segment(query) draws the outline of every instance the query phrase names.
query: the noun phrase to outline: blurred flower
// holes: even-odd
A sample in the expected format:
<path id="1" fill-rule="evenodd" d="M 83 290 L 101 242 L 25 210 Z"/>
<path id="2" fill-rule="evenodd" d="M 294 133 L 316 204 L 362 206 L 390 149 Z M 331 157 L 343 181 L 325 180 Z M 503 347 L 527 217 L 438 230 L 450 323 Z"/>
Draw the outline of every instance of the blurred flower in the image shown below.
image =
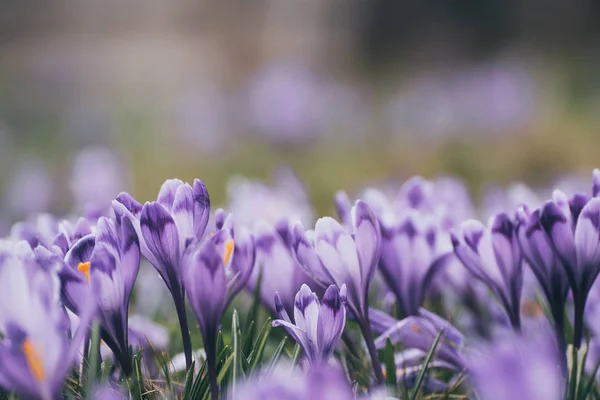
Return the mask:
<path id="1" fill-rule="evenodd" d="M 516 236 L 515 224 L 506 214 L 502 213 L 490 219 L 487 227 L 475 220 L 469 220 L 461 224 L 459 232 L 452 234 L 452 243 L 457 256 L 468 270 L 477 278 L 484 282 L 492 291 L 503 305 L 512 325 L 516 329 L 520 329 L 520 301 L 523 277 L 522 268 L 522 257 Z"/>
<path id="2" fill-rule="evenodd" d="M 0 386 L 25 398 L 44 400 L 54 400 L 62 397 L 62 389 L 66 377 L 73 365 L 79 346 L 94 314 L 94 300 L 90 297 L 84 298 L 80 304 L 81 320 L 80 328 L 73 335 L 71 340 L 66 339 L 68 324 L 64 313 L 54 294 L 57 289 L 52 273 L 40 268 L 32 257 L 22 257 L 3 250 L 0 259 L 0 291 L 2 298 L 0 305 Z"/>
<path id="3" fill-rule="evenodd" d="M 87 148 L 78 153 L 72 167 L 71 180 L 70 185 L 76 209 L 96 217 L 106 214 L 110 207 L 112 201 L 117 194 L 125 189 L 127 178 L 127 171 L 113 152 L 106 148 L 97 147 L 99 148 Z"/>
<path id="4" fill-rule="evenodd" d="M 79 317 L 81 313 L 80 305 L 83 298 L 92 292 L 98 304 L 98 316 L 101 328 L 101 337 L 114 353 L 127 376 L 133 371 L 129 351 L 128 328 L 128 310 L 129 302 L 139 268 L 140 258 L 139 242 L 134 228 L 128 217 L 124 216 L 115 221 L 103 217 L 99 220 L 96 234 L 83 237 L 65 255 L 65 268 L 61 271 L 62 289 L 64 304 Z"/>
<path id="5" fill-rule="evenodd" d="M 275 302 L 280 319 L 273 321 L 273 327 L 283 326 L 286 330 L 302 348 L 309 362 L 314 365 L 327 362 L 334 350 L 343 332 L 346 319 L 346 286 L 342 284 L 341 291 L 334 285 L 330 286 L 325 293 L 321 304 L 316 294 L 306 285 L 302 285 L 296 296 L 294 306 L 294 320 L 293 324 L 284 308 L 278 293 L 275 294 Z"/>
<path id="6" fill-rule="evenodd" d="M 564 267 L 573 294 L 574 304 L 574 346 L 579 349 L 583 335 L 583 316 L 589 292 L 600 271 L 600 253 L 598 244 L 600 240 L 600 198 L 592 198 L 590 201 L 586 195 L 578 194 L 568 200 L 564 193 L 556 191 L 553 196 L 553 200 L 547 201 L 541 209 L 540 218 L 540 223 L 549 238 L 553 251 Z"/>
<path id="7" fill-rule="evenodd" d="M 181 270 L 183 283 L 191 306 L 199 325 L 207 357 L 210 384 L 214 394 L 218 390 L 216 378 L 216 356 L 217 336 L 223 315 L 228 305 L 245 285 L 252 271 L 255 260 L 255 248 L 253 236 L 238 232 L 235 236 L 232 227 L 231 216 L 229 216 L 222 229 L 213 236 L 204 241 L 191 246 L 186 251 L 182 261 Z"/>
<path id="8" fill-rule="evenodd" d="M 18 222 L 11 227 L 10 238 L 14 240 L 24 240 L 28 242 L 32 249 L 40 245 L 50 249 L 54 240 L 59 231 L 59 224 L 55 217 L 50 214 L 39 214 L 29 220 Z"/>
<path id="9" fill-rule="evenodd" d="M 385 278 L 386 282 L 395 294 L 401 316 L 417 315 L 419 308 L 423 303 L 426 291 L 435 275 L 448 264 L 454 256 L 450 247 L 446 247 L 440 237 L 442 233 L 428 217 L 415 211 L 408 213 L 400 222 L 388 222 L 380 220 L 382 234 L 380 270 Z"/>
<path id="10" fill-rule="evenodd" d="M 37 160 L 27 160 L 21 167 L 17 167 L 17 173 L 12 175 L 6 191 L 7 195 L 7 204 L 11 213 L 16 216 L 23 217 L 29 215 L 48 211 L 54 196 L 54 183 L 47 167 Z"/>
<path id="11" fill-rule="evenodd" d="M 248 290 L 255 291 L 260 278 L 260 297 L 263 304 L 275 315 L 276 310 L 274 299 L 275 293 L 278 292 L 282 304 L 287 313 L 292 313 L 294 309 L 294 299 L 298 291 L 303 284 L 308 284 L 314 291 L 318 287 L 302 268 L 297 259 L 293 245 L 293 235 L 287 220 L 282 220 L 274 226 L 263 223 L 258 223 L 254 230 L 256 246 L 256 265 L 248 281 Z"/>
<path id="12" fill-rule="evenodd" d="M 518 335 L 512 334 L 497 339 L 482 348 L 479 354 L 471 360 L 469 367 L 471 378 L 479 397 L 483 400 L 504 400 L 513 398 L 555 400 L 563 399 L 564 393 L 564 380 L 562 375 L 556 346 L 552 335 L 542 329 L 534 336 L 523 337 Z"/>
<path id="13" fill-rule="evenodd" d="M 156 269 L 170 291 L 174 301 L 180 324 L 184 347 L 184 351 L 187 355 L 187 367 L 191 367 L 191 344 L 185 308 L 185 294 L 181 275 L 183 254 L 190 245 L 200 240 L 204 234 L 208 222 L 210 211 L 210 202 L 207 189 L 201 181 L 194 180 L 193 187 L 177 179 L 166 180 L 159 192 L 157 202 L 146 202 L 143 207 L 128 194 L 124 193 L 119 194 L 113 202 L 113 208 L 116 216 L 127 215 L 132 219 L 140 244 L 141 252 Z"/>
<path id="14" fill-rule="evenodd" d="M 306 225 L 314 223 L 314 212 L 303 184 L 295 174 L 289 168 L 281 168 L 276 171 L 273 186 L 257 181 L 239 177 L 230 180 L 228 186 L 228 199 L 229 203 L 227 208 L 235 217 L 236 226 L 244 226 L 252 229 L 257 222 L 274 223 L 285 219 L 293 223 L 299 221 Z"/>
<path id="15" fill-rule="evenodd" d="M 431 349 L 438 334 L 441 332 L 441 338 L 436 349 L 435 356 L 440 360 L 449 363 L 455 369 L 460 371 L 465 368 L 466 361 L 460 351 L 464 344 L 464 337 L 458 330 L 447 321 L 432 313 L 422 309 L 418 316 L 411 316 L 398 321 L 391 317 L 387 316 L 383 313 L 374 313 L 373 324 L 382 327 L 387 326 L 387 329 L 375 340 L 375 344 L 378 349 L 384 349 L 388 338 L 393 345 L 400 344 L 407 348 L 417 349 L 427 353 Z"/>
<path id="16" fill-rule="evenodd" d="M 341 371 L 333 367 L 321 364 L 304 372 L 297 368 L 290 374 L 284 365 L 274 368 L 271 374 L 259 374 L 252 377 L 245 383 L 239 386 L 236 391 L 230 391 L 228 398 L 232 400 L 237 399 L 236 393 L 243 393 L 244 400 L 324 400 L 328 399 L 345 400 L 351 400 L 355 399 L 351 386 Z"/>

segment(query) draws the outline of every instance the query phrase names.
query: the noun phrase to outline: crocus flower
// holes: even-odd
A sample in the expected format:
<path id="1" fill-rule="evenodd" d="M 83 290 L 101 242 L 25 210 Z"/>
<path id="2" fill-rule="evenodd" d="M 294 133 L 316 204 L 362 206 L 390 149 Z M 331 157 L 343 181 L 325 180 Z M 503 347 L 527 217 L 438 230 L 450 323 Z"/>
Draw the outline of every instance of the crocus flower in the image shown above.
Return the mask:
<path id="1" fill-rule="evenodd" d="M 452 233 L 452 242 L 455 253 L 466 268 L 478 279 L 485 283 L 499 299 L 509 317 L 512 326 L 516 329 L 520 329 L 520 301 L 522 285 L 522 256 L 516 236 L 515 224 L 506 214 L 501 213 L 490 219 L 488 227 L 475 220 L 468 220 L 461 225 L 458 234 Z"/>
<path id="2" fill-rule="evenodd" d="M 80 307 L 82 318 L 80 328 L 68 341 L 67 336 L 68 322 L 62 308 L 54 297 L 56 281 L 51 273 L 38 266 L 32 257 L 22 258 L 10 253 L 3 252 L 0 256 L 0 291 L 2 298 L 0 305 L 0 368 L 0 387 L 15 393 L 24 398 L 43 400 L 61 399 L 65 377 L 71 369 L 81 342 L 95 311 L 93 298 L 83 298 Z"/>
<path id="3" fill-rule="evenodd" d="M 246 283 L 252 271 L 255 260 L 255 249 L 253 237 L 245 232 L 235 235 L 232 228 L 231 218 L 228 218 L 222 229 L 212 237 L 206 240 L 188 248 L 183 258 L 182 269 L 183 282 L 190 304 L 198 322 L 206 351 L 211 388 L 214 400 L 218 394 L 218 389 L 216 381 L 216 342 L 221 320 L 228 305 Z"/>
<path id="4" fill-rule="evenodd" d="M 318 287 L 300 266 L 293 247 L 293 234 L 290 229 L 288 221 L 283 220 L 273 226 L 262 223 L 257 224 L 254 231 L 256 246 L 256 266 L 253 270 L 247 285 L 249 290 L 253 292 L 256 288 L 260 278 L 260 298 L 262 302 L 272 314 L 276 314 L 274 299 L 275 293 L 278 292 L 282 304 L 287 313 L 292 313 L 294 309 L 294 301 L 296 294 L 302 285 L 306 283 L 314 290 Z"/>
<path id="5" fill-rule="evenodd" d="M 374 313 L 373 323 L 382 327 L 389 327 L 375 340 L 375 344 L 378 349 L 383 349 L 388 338 L 394 344 L 400 344 L 409 349 L 418 349 L 426 354 L 431 348 L 437 336 L 441 331 L 441 336 L 435 354 L 437 359 L 450 365 L 456 370 L 460 371 L 465 368 L 466 363 L 461 351 L 464 344 L 464 336 L 449 322 L 429 311 L 421 309 L 419 316 L 410 316 L 399 321 L 381 312 Z"/>
<path id="6" fill-rule="evenodd" d="M 81 312 L 80 307 L 81 299 L 91 291 L 94 295 L 98 304 L 98 317 L 101 328 L 101 337 L 113 352 L 127 375 L 132 372 L 129 352 L 128 329 L 128 306 L 140 263 L 140 252 L 138 239 L 133 225 L 128 217 L 123 216 L 116 221 L 103 217 L 99 219 L 96 233 L 82 238 L 69 250 L 65 257 L 65 267 L 61 272 L 63 300 L 66 306 L 78 316 Z"/>
<path id="7" fill-rule="evenodd" d="M 314 279 L 328 286 L 333 284 L 339 287 L 346 283 L 347 289 L 347 303 L 350 310 L 355 316 L 368 347 L 375 373 L 379 383 L 383 384 L 384 380 L 376 350 L 374 346 L 369 322 L 367 301 L 370 285 L 378 263 L 381 249 L 381 234 L 378 222 L 367 204 L 359 199 L 351 211 L 353 232 L 349 232 L 333 218 L 325 217 L 318 220 L 315 227 L 315 231 L 306 231 L 298 224 L 295 229 L 295 245 L 298 258 L 301 264 Z"/>
<path id="8" fill-rule="evenodd" d="M 173 297 L 180 325 L 187 367 L 191 367 L 191 344 L 185 307 L 185 294 L 181 274 L 183 255 L 189 245 L 201 239 L 207 226 L 210 212 L 210 203 L 207 189 L 201 181 L 194 180 L 193 187 L 177 179 L 166 180 L 161 188 L 156 202 L 145 203 L 143 207 L 128 194 L 124 193 L 119 194 L 113 204 L 113 208 L 116 215 L 128 215 L 133 217 L 135 227 L 140 243 L 141 252 L 157 270 Z"/>
<path id="9" fill-rule="evenodd" d="M 552 249 L 552 245 L 540 222 L 540 210 L 538 209 L 530 213 L 526 207 L 520 207 L 517 214 L 518 224 L 516 228 L 516 233 L 524 258 L 534 274 L 546 298 L 553 317 L 558 339 L 564 351 L 564 311 L 569 285 L 565 270 Z"/>
<path id="10" fill-rule="evenodd" d="M 343 372 L 336 368 L 325 364 L 316 365 L 307 371 L 295 368 L 290 374 L 289 367 L 284 364 L 276 367 L 268 374 L 258 372 L 235 390 L 230 391 L 228 398 L 232 400 L 239 399 L 238 395 L 243 393 L 244 400 L 322 400 L 326 399 L 347 400 L 354 400 L 355 398 L 351 387 Z"/>
<path id="11" fill-rule="evenodd" d="M 598 245 L 600 241 L 600 198 L 594 198 L 590 200 L 584 194 L 578 194 L 569 199 L 561 192 L 556 191 L 552 200 L 545 203 L 541 210 L 540 217 L 540 223 L 550 240 L 552 249 L 564 267 L 574 299 L 574 347 L 580 348 L 583 333 L 583 316 L 589 292 L 600 271 L 600 249 Z"/>
<path id="12" fill-rule="evenodd" d="M 420 307 L 424 301 L 425 293 L 435 275 L 443 269 L 454 256 L 449 242 L 432 221 L 428 221 L 426 216 L 416 212 L 410 212 L 401 221 L 388 223 L 384 220 L 380 220 L 382 235 L 380 269 L 388 285 L 395 295 L 401 316 L 417 315 Z"/>
<path id="13" fill-rule="evenodd" d="M 294 322 L 291 321 L 277 292 L 275 296 L 275 302 L 280 319 L 273 321 L 273 327 L 283 326 L 287 331 L 302 348 L 307 357 L 308 361 L 312 364 L 326 363 L 333 352 L 342 334 L 345 325 L 346 315 L 346 285 L 342 286 L 341 291 L 334 285 L 330 286 L 325 293 L 321 304 L 317 296 L 305 283 L 296 296 L 294 304 Z"/>
<path id="14" fill-rule="evenodd" d="M 556 346 L 552 339 L 552 335 L 541 329 L 536 336 L 526 337 L 512 334 L 508 337 L 502 337 L 492 342 L 476 353 L 477 357 L 471 360 L 469 367 L 472 382 L 481 400 L 532 399 L 557 400 L 563 399 L 564 393 L 564 380 L 561 374 Z"/>

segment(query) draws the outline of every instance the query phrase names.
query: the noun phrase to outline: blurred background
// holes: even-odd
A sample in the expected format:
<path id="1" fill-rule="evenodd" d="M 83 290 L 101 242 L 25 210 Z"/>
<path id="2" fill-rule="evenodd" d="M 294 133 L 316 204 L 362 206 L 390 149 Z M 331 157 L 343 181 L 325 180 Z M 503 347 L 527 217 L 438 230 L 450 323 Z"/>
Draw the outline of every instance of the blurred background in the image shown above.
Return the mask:
<path id="1" fill-rule="evenodd" d="M 229 177 L 236 175 L 268 179 L 277 166 L 290 165 L 306 185 L 319 214 L 331 211 L 334 191 L 342 188 L 351 191 L 376 182 L 401 181 L 415 174 L 431 177 L 449 173 L 464 178 L 478 198 L 489 186 L 519 180 L 531 185 L 548 185 L 564 174 L 583 172 L 587 177 L 600 162 L 600 2 L 579 0 L 290 0 L 161 1 L 157 0 L 53 2 L 52 6 L 35 0 L 4 0 L 0 18 L 0 231 L 5 232 L 13 221 L 42 210 L 66 214 L 78 204 L 105 203 L 125 189 L 141 200 L 153 199 L 165 178 L 177 177 L 188 181 L 197 176 L 205 181 L 216 205 L 225 202 Z"/>

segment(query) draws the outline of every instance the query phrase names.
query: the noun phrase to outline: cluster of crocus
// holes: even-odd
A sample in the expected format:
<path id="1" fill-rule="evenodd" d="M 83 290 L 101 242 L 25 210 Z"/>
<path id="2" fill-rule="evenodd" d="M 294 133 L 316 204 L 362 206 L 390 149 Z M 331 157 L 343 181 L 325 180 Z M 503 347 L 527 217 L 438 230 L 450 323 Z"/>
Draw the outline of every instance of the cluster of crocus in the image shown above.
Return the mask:
<path id="1" fill-rule="evenodd" d="M 322 216 L 309 230 L 295 216 L 281 215 L 274 222 L 268 214 L 251 211 L 260 203 L 239 208 L 240 216 L 218 208 L 212 215 L 207 187 L 197 179 L 192 186 L 176 179 L 165 181 L 155 202 L 140 204 L 125 192 L 117 195 L 106 215 L 61 221 L 49 215 L 17 224 L 0 244 L 0 388 L 24 398 L 47 400 L 61 399 L 66 382 L 82 379 L 90 361 L 100 355 L 110 380 L 89 388 L 92 398 L 122 398 L 128 378 L 142 373 L 156 385 L 169 386 L 174 365 L 157 368 L 156 350 L 169 351 L 166 334 L 144 318 L 130 317 L 130 298 L 154 295 L 134 290 L 141 263 L 151 263 L 172 296 L 179 323 L 186 370 L 196 361 L 199 372 L 189 371 L 186 376 L 209 388 L 213 400 L 244 394 L 242 398 L 375 398 L 399 384 L 415 393 L 475 391 L 481 400 L 525 396 L 529 398 L 562 398 L 566 387 L 568 400 L 581 398 L 595 379 L 599 330 L 594 322 L 598 307 L 598 285 L 593 286 L 600 269 L 600 172 L 594 173 L 591 197 L 580 193 L 569 197 L 558 190 L 546 203 L 524 204 L 494 214 L 486 225 L 479 222 L 462 186 L 448 178 L 432 182 L 412 178 L 391 195 L 386 190 L 367 189 L 353 205 L 343 191 L 334 198 L 340 220 Z M 252 345 L 253 332 L 221 332 L 223 319 L 237 296 L 244 292 L 255 297 L 274 320 L 263 327 L 266 336 L 272 327 L 295 340 L 301 355 L 289 365 L 260 362 L 269 337 L 263 336 Z M 187 317 L 188 304 L 197 322 L 203 346 L 192 342 Z M 233 390 L 227 377 L 240 378 L 239 371 L 247 371 L 246 381 Z M 528 290 L 542 294 L 534 305 L 521 299 Z M 230 337 L 235 350 L 228 359 L 224 338 Z M 579 348 L 586 348 L 586 366 L 578 365 Z M 489 330 L 472 329 L 474 319 Z M 565 356 L 569 344 L 573 344 L 571 362 Z M 143 366 L 136 368 L 136 354 L 143 356 Z M 546 329 L 544 309 L 554 330 Z M 545 385 L 541 376 L 551 377 L 552 385 Z M 535 282 L 524 279 L 529 270 Z M 274 193 L 269 205 L 280 201 Z M 292 368 L 290 379 L 280 378 Z M 283 353 L 284 340 L 275 354 Z M 460 384 L 467 376 L 467 390 Z"/>

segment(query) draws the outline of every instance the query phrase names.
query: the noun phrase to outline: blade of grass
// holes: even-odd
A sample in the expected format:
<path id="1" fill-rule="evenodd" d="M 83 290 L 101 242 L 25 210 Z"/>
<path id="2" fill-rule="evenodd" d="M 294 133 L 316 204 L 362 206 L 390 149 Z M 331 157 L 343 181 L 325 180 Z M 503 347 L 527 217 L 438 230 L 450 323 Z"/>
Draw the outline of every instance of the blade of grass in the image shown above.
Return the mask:
<path id="1" fill-rule="evenodd" d="M 183 400 L 191 400 L 190 395 L 192 386 L 194 382 L 194 380 L 195 360 L 193 360 L 190 369 L 187 373 L 185 383 L 183 394 Z"/>
<path id="2" fill-rule="evenodd" d="M 254 371 L 261 359 L 270 333 L 272 328 L 271 319 L 272 318 L 268 318 L 261 329 L 258 335 L 252 351 L 248 358 L 249 368 L 249 372 Z"/>
<path id="3" fill-rule="evenodd" d="M 392 391 L 395 395 L 397 392 L 396 366 L 395 363 L 395 350 L 388 336 L 386 341 L 386 345 L 383 357 L 385 365 L 386 371 L 386 384 Z"/>
<path id="4" fill-rule="evenodd" d="M 232 399 L 236 397 L 236 384 L 237 380 L 241 377 L 242 373 L 242 360 L 243 356 L 241 347 L 239 325 L 239 319 L 238 315 L 237 310 L 234 309 L 232 319 L 232 353 L 234 356 L 232 373 L 231 392 Z"/>
<path id="5" fill-rule="evenodd" d="M 86 394 L 91 394 L 93 390 L 96 385 L 96 382 L 100 368 L 100 326 L 98 321 L 94 321 L 92 325 L 91 338 L 91 344 L 89 348 L 88 366 L 87 370 L 86 389 Z"/>
<path id="6" fill-rule="evenodd" d="M 428 367 L 433 357 L 433 355 L 438 345 L 444 330 L 440 330 L 435 339 L 432 346 L 429 351 L 426 357 L 422 368 L 418 376 L 416 384 L 412 391 L 410 399 L 412 400 L 416 400 L 423 382 Z"/>
<path id="7" fill-rule="evenodd" d="M 600 367 L 600 359 L 596 364 L 588 382 L 583 392 L 580 392 L 580 398 L 582 399 L 586 399 L 591 392 L 594 387 L 596 382 L 596 378 L 598 371 Z"/>
<path id="8" fill-rule="evenodd" d="M 270 362 L 267 368 L 267 374 L 271 372 L 272 370 L 277 364 L 285 347 L 288 338 L 286 335 L 281 341 L 275 350 Z"/>
<path id="9" fill-rule="evenodd" d="M 299 344 L 296 344 L 294 348 L 293 354 L 292 356 L 291 365 L 290 369 L 293 370 L 296 366 L 301 352 L 301 348 Z"/>

